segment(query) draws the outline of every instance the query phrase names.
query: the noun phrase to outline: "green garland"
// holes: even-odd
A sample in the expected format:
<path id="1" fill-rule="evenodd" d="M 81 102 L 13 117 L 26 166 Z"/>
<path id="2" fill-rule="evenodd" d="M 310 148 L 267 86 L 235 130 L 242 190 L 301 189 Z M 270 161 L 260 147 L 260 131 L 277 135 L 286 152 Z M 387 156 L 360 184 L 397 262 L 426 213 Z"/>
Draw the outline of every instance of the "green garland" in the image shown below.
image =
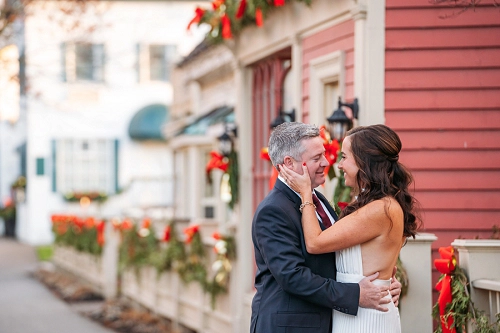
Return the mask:
<path id="1" fill-rule="evenodd" d="M 335 170 L 335 164 L 330 167 L 328 171 L 328 175 L 330 180 L 337 178 L 337 183 L 334 191 L 333 198 L 332 206 L 334 209 L 337 215 L 340 215 L 342 210 L 339 206 L 338 202 L 347 202 L 347 203 L 351 201 L 351 187 L 345 186 L 345 178 L 343 172 L 339 172 L 339 174 L 337 177 Z M 338 153 L 336 163 L 339 163 L 342 158 L 342 154 Z M 339 152 L 341 151 L 342 143 L 339 143 Z"/>
<path id="2" fill-rule="evenodd" d="M 397 269 L 395 277 L 401 284 L 402 285 L 401 290 L 400 298 L 399 307 L 401 306 L 401 298 L 406 295 L 407 295 L 409 286 L 409 280 L 407 272 L 399 256 L 398 256 L 396 264 Z"/>
<path id="3" fill-rule="evenodd" d="M 11 188 L 15 189 L 16 188 L 21 188 L 25 189 L 26 187 L 26 177 L 22 176 L 19 176 L 13 183 L 11 186 Z"/>
<path id="4" fill-rule="evenodd" d="M 131 229 L 123 230 L 122 244 L 121 242 L 119 257 L 119 264 L 120 270 L 130 267 L 138 268 L 142 266 L 151 264 L 153 262 L 152 255 L 158 251 L 158 240 L 156 239 L 154 227 L 152 225 L 145 229 L 148 231 L 141 236 L 136 225 L 134 224 Z"/>
<path id="5" fill-rule="evenodd" d="M 256 26 L 256 16 L 257 8 L 259 8 L 265 21 L 265 17 L 273 10 L 280 7 L 274 6 L 274 1 L 262 0 L 247 0 L 246 8 L 241 18 L 236 18 L 236 16 L 241 0 L 226 0 L 222 5 L 216 8 L 204 8 L 203 14 L 197 24 L 208 24 L 211 28 L 206 37 L 207 41 L 214 43 L 219 43 L 223 42 L 222 31 L 222 18 L 225 14 L 229 18 L 230 22 L 231 31 L 233 35 L 239 34 L 246 26 Z M 312 1 L 313 0 L 295 0 L 293 1 L 305 3 L 309 7 Z"/>
<path id="6" fill-rule="evenodd" d="M 226 293 L 229 280 L 229 274 L 232 269 L 230 261 L 236 259 L 236 250 L 234 237 L 229 236 L 224 236 L 216 243 L 215 247 L 217 254 L 217 259 L 212 266 L 214 274 L 211 280 L 206 282 L 204 288 L 211 296 L 211 305 L 214 309 L 216 297 L 220 294 Z"/>
<path id="7" fill-rule="evenodd" d="M 64 200 L 68 201 L 69 202 L 79 202 L 83 197 L 87 197 L 88 198 L 92 201 L 102 202 L 106 201 L 108 197 L 107 194 L 103 193 L 95 192 L 71 192 L 63 195 Z"/>
<path id="8" fill-rule="evenodd" d="M 151 264 L 156 267 L 158 273 L 165 271 L 171 271 L 172 269 L 176 269 L 178 264 L 184 262 L 187 256 L 186 254 L 186 250 L 183 243 L 179 238 L 176 231 L 176 224 L 173 220 L 169 223 L 170 233 L 170 238 L 168 241 L 168 245 L 161 251 L 156 252 L 152 254 L 151 259 Z"/>
<path id="9" fill-rule="evenodd" d="M 120 268 L 131 267 L 139 268 L 146 265 L 154 266 L 159 274 L 165 271 L 175 271 L 184 283 L 198 282 L 206 293 L 210 294 L 212 308 L 214 308 L 216 297 L 221 294 L 226 293 L 231 269 L 230 260 L 236 259 L 236 248 L 234 238 L 230 236 L 221 237 L 216 244 L 217 260 L 222 263 L 214 273 L 213 276 L 209 276 L 206 267 L 208 263 L 204 245 L 199 231 L 194 232 L 189 243 L 182 242 L 178 236 L 175 221 L 169 223 L 170 235 L 166 246 L 162 248 L 154 236 L 154 229 L 145 237 L 140 236 L 136 227 L 124 231 L 122 243 L 120 247 Z"/>
<path id="10" fill-rule="evenodd" d="M 207 273 L 205 268 L 204 261 L 205 255 L 204 246 L 199 232 L 196 232 L 193 236 L 191 243 L 187 247 L 187 257 L 185 261 L 179 262 L 176 270 L 180 276 L 183 282 L 188 283 L 193 281 L 197 281 L 203 286 L 206 280 Z"/>
<path id="11" fill-rule="evenodd" d="M 467 322 L 471 322 L 474 328 L 473 333 L 496 333 L 500 332 L 500 314 L 496 314 L 496 321 L 490 324 L 488 318 L 483 311 L 478 310 L 474 305 L 470 297 L 468 289 L 469 285 L 467 277 L 463 269 L 457 266 L 451 274 L 452 301 L 446 307 L 446 312 L 445 321 L 449 316 L 453 317 L 452 329 L 454 327 L 458 333 L 466 333 Z M 439 323 L 440 321 L 439 305 L 437 301 L 433 308 L 432 315 L 435 320 Z M 440 324 L 438 324 L 434 333 L 442 333 L 442 328 Z M 438 281 L 441 281 L 445 275 L 443 273 Z"/>
<path id="12" fill-rule="evenodd" d="M 238 159 L 237 152 L 233 149 L 228 157 L 229 162 L 228 164 L 228 168 L 227 172 L 229 176 L 229 182 L 231 193 L 231 199 L 228 204 L 229 208 L 232 210 L 239 200 L 239 190 L 238 186 L 239 178 L 239 174 Z"/>

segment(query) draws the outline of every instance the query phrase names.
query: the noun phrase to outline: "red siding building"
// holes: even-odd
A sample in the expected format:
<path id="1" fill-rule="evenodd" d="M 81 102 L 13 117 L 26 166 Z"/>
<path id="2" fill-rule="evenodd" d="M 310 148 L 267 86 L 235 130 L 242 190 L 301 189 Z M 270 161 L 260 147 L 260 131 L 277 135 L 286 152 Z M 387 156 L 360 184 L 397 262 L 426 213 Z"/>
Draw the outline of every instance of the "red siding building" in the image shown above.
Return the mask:
<path id="1" fill-rule="evenodd" d="M 423 230 L 434 234 L 439 238 L 433 245 L 435 258 L 438 247 L 450 245 L 453 240 L 459 238 L 490 238 L 493 234 L 493 226 L 500 226 L 500 11 L 489 3 L 483 3 L 459 13 L 462 9 L 445 5 L 433 5 L 427 1 L 387 0 L 386 5 L 385 99 L 385 112 L 386 124 L 398 132 L 404 145 L 401 161 L 412 170 L 415 180 L 416 195 L 422 206 L 424 226 Z M 440 273 L 434 272 L 436 280 Z"/>

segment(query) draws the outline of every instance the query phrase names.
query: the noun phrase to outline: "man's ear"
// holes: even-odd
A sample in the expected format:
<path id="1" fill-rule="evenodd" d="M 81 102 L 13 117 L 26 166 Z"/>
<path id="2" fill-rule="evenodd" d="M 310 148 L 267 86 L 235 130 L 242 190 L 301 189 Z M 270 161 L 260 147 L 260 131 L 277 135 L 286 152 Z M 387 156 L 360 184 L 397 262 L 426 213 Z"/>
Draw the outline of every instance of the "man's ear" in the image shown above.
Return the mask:
<path id="1" fill-rule="evenodd" d="M 293 159 L 289 156 L 285 156 L 283 165 L 291 169 L 293 169 Z"/>

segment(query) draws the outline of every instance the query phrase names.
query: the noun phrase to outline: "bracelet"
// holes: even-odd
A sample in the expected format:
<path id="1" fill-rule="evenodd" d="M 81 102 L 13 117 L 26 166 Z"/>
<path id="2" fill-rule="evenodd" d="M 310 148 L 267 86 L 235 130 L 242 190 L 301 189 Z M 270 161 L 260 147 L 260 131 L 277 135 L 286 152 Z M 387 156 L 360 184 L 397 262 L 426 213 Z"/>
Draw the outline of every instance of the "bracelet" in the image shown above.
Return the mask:
<path id="1" fill-rule="evenodd" d="M 299 211 L 302 213 L 304 207 L 308 205 L 310 205 L 314 207 L 315 210 L 316 208 L 316 206 L 312 203 L 308 201 L 307 201 L 303 203 L 302 203 L 299 208 Z"/>

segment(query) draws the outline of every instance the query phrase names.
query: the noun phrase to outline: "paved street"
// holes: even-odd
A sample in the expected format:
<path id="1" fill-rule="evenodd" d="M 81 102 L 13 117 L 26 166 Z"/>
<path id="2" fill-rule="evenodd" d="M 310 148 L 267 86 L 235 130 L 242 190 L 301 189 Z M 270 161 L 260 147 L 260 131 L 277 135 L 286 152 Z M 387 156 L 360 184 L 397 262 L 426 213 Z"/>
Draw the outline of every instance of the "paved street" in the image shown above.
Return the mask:
<path id="1" fill-rule="evenodd" d="M 1 237 L 0 242 L 0 333 L 112 333 L 114 332 L 80 315 L 66 303 L 55 296 L 41 283 L 29 274 L 37 268 L 37 261 L 34 248 L 20 243 L 14 240 Z"/>

